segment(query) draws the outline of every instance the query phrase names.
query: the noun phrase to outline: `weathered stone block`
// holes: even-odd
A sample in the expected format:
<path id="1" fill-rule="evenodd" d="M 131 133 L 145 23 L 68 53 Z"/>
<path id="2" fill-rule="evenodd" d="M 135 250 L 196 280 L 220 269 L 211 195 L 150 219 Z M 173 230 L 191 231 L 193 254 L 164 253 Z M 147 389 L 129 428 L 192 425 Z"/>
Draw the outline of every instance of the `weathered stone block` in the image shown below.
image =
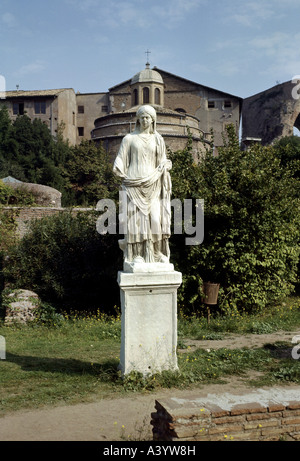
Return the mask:
<path id="1" fill-rule="evenodd" d="M 4 302 L 6 306 L 5 324 L 18 323 L 26 323 L 35 319 L 37 315 L 38 309 L 40 305 L 40 301 L 37 294 L 29 290 L 21 290 L 15 290 L 10 293 L 5 297 Z"/>

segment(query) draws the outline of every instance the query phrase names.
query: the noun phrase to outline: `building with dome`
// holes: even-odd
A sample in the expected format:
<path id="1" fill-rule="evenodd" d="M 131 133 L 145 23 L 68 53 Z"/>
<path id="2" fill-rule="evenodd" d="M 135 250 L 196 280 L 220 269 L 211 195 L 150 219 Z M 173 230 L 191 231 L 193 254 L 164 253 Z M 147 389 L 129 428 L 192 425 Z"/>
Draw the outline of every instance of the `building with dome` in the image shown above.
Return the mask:
<path id="1" fill-rule="evenodd" d="M 63 135 L 73 145 L 78 144 L 84 139 L 91 140 L 104 146 L 111 155 L 115 156 L 123 137 L 135 128 L 135 115 L 139 106 L 143 104 L 149 104 L 155 107 L 157 114 L 157 130 L 164 137 L 166 145 L 174 151 L 185 147 L 190 134 L 194 151 L 203 149 L 203 143 L 209 143 L 212 129 L 214 133 L 214 143 L 216 147 L 221 146 L 223 141 L 222 136 L 227 124 L 234 124 L 237 134 L 239 130 L 242 105 L 242 98 L 202 85 L 170 73 L 156 67 L 150 69 L 150 65 L 147 61 L 146 67 L 127 80 L 112 87 L 106 92 L 96 93 L 77 93 L 71 88 L 52 90 L 26 91 L 21 90 L 5 92 L 5 99 L 0 100 L 0 104 L 5 104 L 13 121 L 19 115 L 27 114 L 31 119 L 40 118 L 49 128 L 54 137 L 60 125 L 64 127 Z"/>
<path id="2" fill-rule="evenodd" d="M 145 68 L 128 80 L 110 88 L 107 94 L 107 115 L 102 115 L 95 119 L 94 126 L 91 132 L 91 138 L 96 142 L 101 142 L 108 152 L 115 156 L 117 152 L 123 137 L 135 129 L 136 111 L 141 104 L 151 104 L 157 111 L 157 130 L 164 138 L 166 145 L 172 150 L 177 150 L 185 147 L 189 136 L 191 136 L 193 148 L 195 152 L 203 150 L 203 143 L 208 143 L 211 139 L 211 130 L 214 129 L 214 140 L 216 148 L 222 145 L 222 136 L 227 124 L 234 124 L 238 134 L 242 103 L 242 99 L 198 84 L 182 78 L 157 68 L 151 69 L 148 62 Z"/>
<path id="3" fill-rule="evenodd" d="M 137 106 L 142 103 L 145 104 L 154 104 L 160 106 L 164 106 L 164 83 L 161 75 L 155 70 L 150 68 L 150 64 L 146 63 L 146 68 L 132 77 L 130 85 L 131 85 L 132 103 L 133 106 Z M 147 103 L 143 101 L 148 101 Z"/>

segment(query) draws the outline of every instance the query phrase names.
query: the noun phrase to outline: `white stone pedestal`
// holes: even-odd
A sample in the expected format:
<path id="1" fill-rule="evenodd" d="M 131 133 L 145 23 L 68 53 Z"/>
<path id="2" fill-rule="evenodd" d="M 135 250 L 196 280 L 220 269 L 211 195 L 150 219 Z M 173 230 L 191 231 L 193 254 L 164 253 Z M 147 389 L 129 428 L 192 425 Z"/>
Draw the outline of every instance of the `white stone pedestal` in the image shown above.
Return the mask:
<path id="1" fill-rule="evenodd" d="M 177 290 L 182 281 L 182 274 L 173 270 L 165 271 L 166 267 L 161 271 L 157 270 L 153 271 L 149 269 L 142 272 L 137 267 L 131 272 L 118 272 L 118 282 L 120 287 L 122 316 L 122 328 L 120 362 L 120 368 L 123 375 L 136 371 L 145 375 L 166 370 L 174 370 L 178 369 L 176 352 L 177 342 Z M 168 268 L 172 270 L 172 265 Z"/>

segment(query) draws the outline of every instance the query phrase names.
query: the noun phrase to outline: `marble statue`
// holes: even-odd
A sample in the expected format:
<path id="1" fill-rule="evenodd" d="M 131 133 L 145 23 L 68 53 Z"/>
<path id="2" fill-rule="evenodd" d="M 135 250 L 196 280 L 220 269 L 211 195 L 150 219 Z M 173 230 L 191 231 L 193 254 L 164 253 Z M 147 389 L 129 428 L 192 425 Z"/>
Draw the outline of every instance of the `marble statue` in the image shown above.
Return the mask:
<path id="1" fill-rule="evenodd" d="M 124 254 L 124 262 L 129 264 L 136 263 L 169 263 L 170 254 L 169 245 L 171 214 L 170 208 L 171 182 L 169 171 L 172 167 L 171 161 L 167 159 L 165 144 L 163 138 L 156 130 L 156 111 L 152 106 L 144 105 L 139 108 L 136 114 L 137 118 L 135 130 L 124 137 L 113 167 L 114 173 L 122 178 L 122 195 L 123 199 L 121 204 L 120 223 L 123 227 L 124 239 L 120 240 L 119 244 Z"/>

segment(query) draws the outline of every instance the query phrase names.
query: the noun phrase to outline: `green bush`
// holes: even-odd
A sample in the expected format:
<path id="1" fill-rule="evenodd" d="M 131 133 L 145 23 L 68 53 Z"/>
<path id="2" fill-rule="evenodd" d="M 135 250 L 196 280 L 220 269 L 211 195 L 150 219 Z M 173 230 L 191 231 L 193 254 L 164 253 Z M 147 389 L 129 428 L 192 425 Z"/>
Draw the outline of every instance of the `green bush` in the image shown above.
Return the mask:
<path id="1" fill-rule="evenodd" d="M 69 149 L 68 156 L 62 168 L 62 174 L 65 180 L 65 193 L 63 199 L 65 206 L 76 204 L 82 206 L 96 205 L 98 200 L 108 198 L 116 199 L 117 197 L 120 181 L 113 173 L 111 160 L 108 154 L 101 146 L 97 146 L 93 141 L 91 142 L 86 140 Z"/>
<path id="2" fill-rule="evenodd" d="M 3 270 L 6 283 L 13 288 L 21 288 L 33 290 L 40 296 L 43 301 L 65 309 L 78 309 L 76 310 L 99 308 L 109 312 L 119 301 L 119 291 L 117 283 L 117 272 L 122 266 L 121 256 L 117 241 L 117 236 L 113 235 L 100 236 L 96 230 L 96 217 L 94 213 L 81 212 L 75 215 L 70 211 L 51 217 L 46 217 L 32 222 L 29 232 L 23 238 L 11 252 Z"/>
<path id="3" fill-rule="evenodd" d="M 281 164 L 284 168 L 288 167 L 293 173 L 293 176 L 299 179 L 300 177 L 300 137 L 294 135 L 292 136 L 287 136 L 280 139 L 275 143 L 275 152 L 280 160 Z"/>
<path id="4" fill-rule="evenodd" d="M 224 147 L 218 150 L 217 156 L 210 149 L 203 160 L 196 164 L 189 150 L 172 156 L 173 166 L 173 196 L 181 198 L 199 198 L 205 201 L 205 232 L 204 241 L 201 245 L 180 247 L 180 257 L 175 256 L 178 268 L 184 275 L 180 301 L 189 310 L 198 310 L 201 304 L 201 287 L 203 281 L 217 282 L 221 284 L 219 303 L 223 309 L 261 309 L 267 305 L 291 293 L 297 280 L 297 265 L 299 258 L 299 182 L 293 176 L 289 168 L 282 168 L 278 153 L 274 147 L 253 146 L 250 150 L 241 151 L 233 126 L 228 128 Z M 177 252 L 176 244 L 182 237 L 173 238 L 173 251 Z"/>

